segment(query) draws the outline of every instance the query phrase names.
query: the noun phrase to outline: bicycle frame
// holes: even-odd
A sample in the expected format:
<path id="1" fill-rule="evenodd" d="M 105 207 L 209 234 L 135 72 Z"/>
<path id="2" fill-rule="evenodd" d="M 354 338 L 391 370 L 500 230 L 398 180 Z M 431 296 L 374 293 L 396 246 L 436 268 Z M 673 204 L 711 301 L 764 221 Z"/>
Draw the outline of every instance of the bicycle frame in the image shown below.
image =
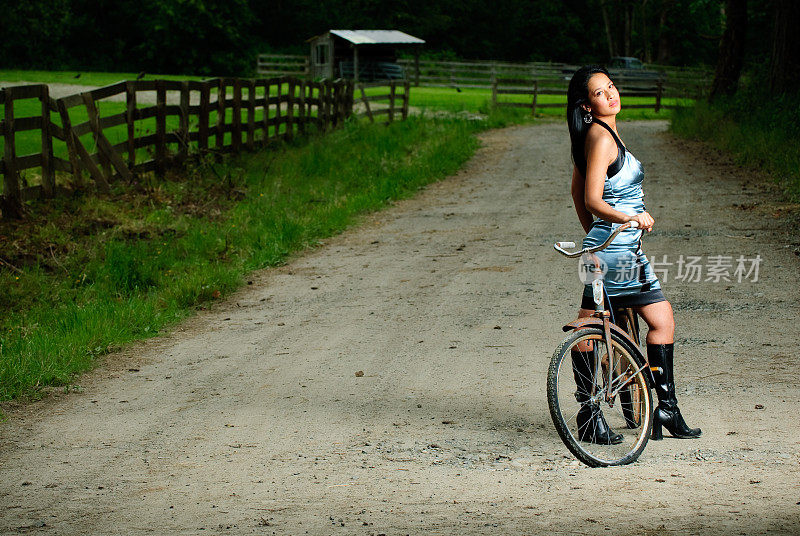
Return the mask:
<path id="1" fill-rule="evenodd" d="M 606 346 L 609 349 L 613 348 L 611 337 L 612 330 L 630 343 L 631 350 L 639 354 L 645 364 L 648 378 L 652 382 L 654 381 L 647 357 L 641 350 L 639 342 L 638 324 L 633 310 L 629 308 L 625 309 L 625 320 L 631 332 L 610 321 L 611 312 L 605 309 L 604 286 L 602 277 L 592 281 L 593 296 L 595 304 L 595 310 L 591 316 L 578 319 L 562 327 L 563 331 L 569 331 L 592 325 L 602 329 Z M 623 231 L 631 227 L 637 228 L 636 222 L 632 221 L 620 225 L 607 239 L 603 244 L 592 248 L 586 248 L 572 253 L 563 248 L 571 248 L 576 245 L 571 242 L 556 242 L 553 249 L 570 258 L 576 258 L 586 254 L 590 255 L 605 248 Z M 608 378 L 606 378 L 609 389 L 606 393 L 606 402 L 613 405 L 613 398 L 622 387 L 617 388 L 613 393 L 610 389 L 614 369 L 613 355 L 609 355 Z M 595 359 L 595 378 L 601 378 L 602 366 L 599 359 Z M 593 391 L 592 396 L 596 396 Z"/>
<path id="2" fill-rule="evenodd" d="M 611 341 L 611 333 L 614 332 L 630 344 L 630 350 L 638 354 L 646 365 L 642 368 L 647 370 L 648 379 L 653 383 L 652 371 L 646 356 L 641 350 L 638 340 L 634 340 L 631 334 L 615 323 L 610 322 L 610 312 L 601 305 L 599 311 L 595 311 L 592 316 L 579 318 L 563 326 L 562 330 L 566 332 L 592 326 L 602 329 L 606 348 L 613 348 Z M 614 366 L 613 355 L 609 355 L 609 359 L 607 385 L 612 386 Z M 599 359 L 595 359 L 595 378 L 601 378 L 602 366 Z M 624 384 L 613 391 L 606 392 L 606 401 L 612 404 L 613 398 Z M 634 314 L 631 309 L 630 314 Z M 640 372 L 636 370 L 634 374 Z M 592 396 L 596 395 L 593 391 Z"/>

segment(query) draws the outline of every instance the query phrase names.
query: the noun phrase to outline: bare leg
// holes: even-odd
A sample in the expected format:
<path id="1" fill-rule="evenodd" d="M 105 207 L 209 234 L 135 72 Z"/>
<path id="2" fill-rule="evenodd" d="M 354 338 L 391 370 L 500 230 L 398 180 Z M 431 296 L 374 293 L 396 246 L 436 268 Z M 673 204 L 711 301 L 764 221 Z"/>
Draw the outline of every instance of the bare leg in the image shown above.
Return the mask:
<path id="1" fill-rule="evenodd" d="M 657 440 L 663 438 L 662 427 L 666 428 L 676 438 L 695 438 L 701 436 L 701 430 L 697 428 L 689 428 L 685 422 L 678 407 L 675 392 L 675 384 L 673 363 L 674 339 L 674 330 L 675 326 L 672 308 L 669 302 L 663 301 L 635 308 L 638 314 L 643 317 L 649 328 L 646 339 L 648 360 L 653 374 L 654 386 L 659 400 L 659 404 L 654 413 L 654 421 L 652 439 Z"/>
<path id="2" fill-rule="evenodd" d="M 668 300 L 633 308 L 644 319 L 648 326 L 648 331 L 646 339 L 647 344 L 672 344 L 674 341 L 674 334 L 675 324 L 671 305 Z"/>

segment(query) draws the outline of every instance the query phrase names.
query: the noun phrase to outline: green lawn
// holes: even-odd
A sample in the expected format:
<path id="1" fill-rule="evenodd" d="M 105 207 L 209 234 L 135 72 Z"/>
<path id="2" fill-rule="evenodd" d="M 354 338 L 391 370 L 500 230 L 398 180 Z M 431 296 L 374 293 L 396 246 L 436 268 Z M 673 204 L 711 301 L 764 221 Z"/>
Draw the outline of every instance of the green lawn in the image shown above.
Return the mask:
<path id="1" fill-rule="evenodd" d="M 0 70 L 0 81 L 7 82 L 25 82 L 51 84 L 55 83 L 62 84 L 71 84 L 89 86 L 104 86 L 127 80 L 135 80 L 141 73 L 84 72 L 80 71 L 49 71 L 27 70 Z M 163 79 L 168 80 L 202 80 L 204 77 L 195 77 L 183 75 L 165 75 L 145 73 L 142 79 L 147 80 Z"/>
<path id="2" fill-rule="evenodd" d="M 491 89 L 478 89 L 466 88 L 459 91 L 453 88 L 425 87 L 411 87 L 410 106 L 431 110 L 439 110 L 479 112 L 485 113 L 490 107 L 492 94 Z M 654 104 L 654 99 L 643 97 L 634 97 L 626 98 L 623 93 L 620 120 L 645 119 L 670 119 L 671 112 L 668 108 L 664 108 L 657 114 L 653 108 L 639 109 L 625 109 L 625 104 Z M 544 117 L 561 117 L 565 113 L 566 101 L 566 95 L 539 95 L 538 104 L 561 104 L 562 106 L 551 108 L 541 107 L 537 109 L 537 116 Z M 499 95 L 499 102 L 512 102 L 527 103 L 531 101 L 531 96 L 519 95 Z M 666 107 L 673 106 L 690 106 L 695 101 L 688 99 L 664 98 L 661 103 Z"/>

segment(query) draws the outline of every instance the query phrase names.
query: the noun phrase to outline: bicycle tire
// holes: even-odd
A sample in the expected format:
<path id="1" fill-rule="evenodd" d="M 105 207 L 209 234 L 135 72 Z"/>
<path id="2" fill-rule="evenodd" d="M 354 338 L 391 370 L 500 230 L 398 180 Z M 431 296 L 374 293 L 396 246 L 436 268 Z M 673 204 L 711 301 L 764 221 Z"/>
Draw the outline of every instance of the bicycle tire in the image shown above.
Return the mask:
<path id="1" fill-rule="evenodd" d="M 580 390 L 585 387 L 578 385 L 572 362 L 572 349 L 580 356 L 593 355 L 592 359 L 608 360 L 604 333 L 599 327 L 584 327 L 569 334 L 556 349 L 548 369 L 547 394 L 550 413 L 556 429 L 565 446 L 582 462 L 591 467 L 598 467 L 629 464 L 635 461 L 643 451 L 651 434 L 653 423 L 653 403 L 649 377 L 644 360 L 622 337 L 612 332 L 612 354 L 621 364 L 621 373 L 613 375 L 611 387 L 603 381 L 590 381 L 593 385 L 592 403 L 601 409 L 608 424 L 624 438 L 620 444 L 602 444 L 581 438 L 585 431 L 579 430 L 578 413 L 586 404 L 587 395 Z M 619 393 L 632 384 L 640 390 L 643 405 L 640 423 L 631 429 Z M 590 343 L 594 349 L 591 353 L 580 349 L 580 343 Z M 614 394 L 610 403 L 604 399 L 609 390 Z"/>

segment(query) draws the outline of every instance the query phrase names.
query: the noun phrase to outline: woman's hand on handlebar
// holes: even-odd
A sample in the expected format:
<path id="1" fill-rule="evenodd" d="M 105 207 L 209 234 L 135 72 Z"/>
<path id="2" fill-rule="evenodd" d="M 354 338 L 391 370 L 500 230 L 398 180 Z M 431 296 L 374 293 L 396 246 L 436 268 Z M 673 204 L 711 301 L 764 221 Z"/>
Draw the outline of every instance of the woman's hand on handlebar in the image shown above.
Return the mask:
<path id="1" fill-rule="evenodd" d="M 652 231 L 652 228 L 654 224 L 654 220 L 650 214 L 646 211 L 630 217 L 628 221 L 636 221 L 639 228 L 644 230 L 648 232 Z"/>

